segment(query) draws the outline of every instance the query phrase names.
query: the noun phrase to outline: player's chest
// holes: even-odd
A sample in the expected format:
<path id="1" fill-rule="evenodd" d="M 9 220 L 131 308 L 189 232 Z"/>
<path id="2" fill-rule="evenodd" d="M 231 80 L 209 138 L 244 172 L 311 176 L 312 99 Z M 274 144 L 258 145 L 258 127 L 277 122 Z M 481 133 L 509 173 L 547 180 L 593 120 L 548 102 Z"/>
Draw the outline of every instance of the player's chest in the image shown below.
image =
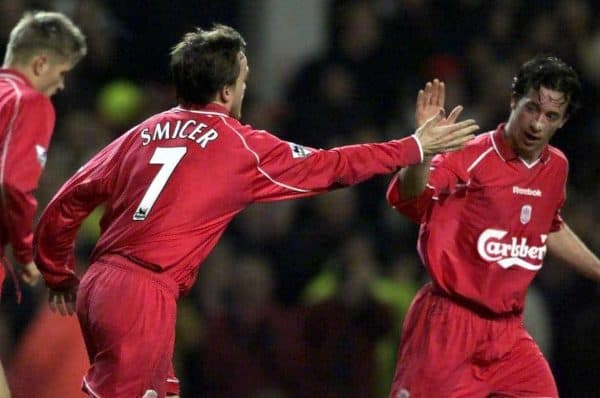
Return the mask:
<path id="1" fill-rule="evenodd" d="M 499 164 L 493 167 L 473 173 L 465 188 L 465 209 L 470 214 L 474 214 L 476 219 L 483 224 L 510 226 L 517 229 L 537 226 L 545 229 L 553 219 L 563 197 L 564 183 L 564 175 L 549 167 L 540 166 L 529 169 L 518 164 Z"/>

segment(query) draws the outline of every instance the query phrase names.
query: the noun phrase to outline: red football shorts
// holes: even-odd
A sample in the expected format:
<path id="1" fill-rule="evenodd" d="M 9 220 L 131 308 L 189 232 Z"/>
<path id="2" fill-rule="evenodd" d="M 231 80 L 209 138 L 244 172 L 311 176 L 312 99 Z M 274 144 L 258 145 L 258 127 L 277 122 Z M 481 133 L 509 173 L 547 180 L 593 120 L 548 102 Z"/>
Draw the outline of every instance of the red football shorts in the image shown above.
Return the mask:
<path id="1" fill-rule="evenodd" d="M 398 357 L 390 398 L 484 398 L 488 397 L 549 398 L 558 397 L 557 388 L 549 366 L 539 348 L 524 327 L 520 316 L 491 318 L 482 316 L 438 293 L 428 283 L 416 296 L 406 317 Z"/>
<path id="2" fill-rule="evenodd" d="M 177 287 L 173 281 L 167 281 L 152 272 L 114 256 L 109 259 L 104 258 L 91 265 L 84 276 L 79 288 L 77 300 L 77 311 L 91 366 L 84 378 L 82 389 L 94 398 L 163 398 L 169 393 L 178 393 L 179 386 L 173 372 L 172 359 L 174 347 Z"/>

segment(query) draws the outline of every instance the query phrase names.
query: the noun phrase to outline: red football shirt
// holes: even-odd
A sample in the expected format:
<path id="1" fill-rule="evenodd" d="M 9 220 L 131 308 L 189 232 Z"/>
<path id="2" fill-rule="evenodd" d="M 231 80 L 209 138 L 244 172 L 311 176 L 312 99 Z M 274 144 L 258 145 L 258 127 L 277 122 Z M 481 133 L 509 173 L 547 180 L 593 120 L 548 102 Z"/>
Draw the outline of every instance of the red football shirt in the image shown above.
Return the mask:
<path id="1" fill-rule="evenodd" d="M 181 293 L 187 292 L 194 282 L 200 265 L 216 244 L 233 217 L 254 201 L 271 201 L 302 197 L 357 183 L 377 174 L 391 173 L 399 167 L 422 162 L 422 156 L 417 140 L 411 137 L 386 143 L 355 145 L 325 150 L 318 150 L 283 141 L 268 133 L 243 124 L 228 115 L 225 108 L 212 104 L 202 109 L 183 109 L 178 107 L 156 115 L 136 126 L 106 147 L 70 178 L 51 201 L 41 217 L 36 234 L 36 261 L 49 287 L 59 289 L 79 283 L 74 272 L 74 238 L 81 222 L 98 205 L 104 202 L 105 210 L 101 223 L 101 235 L 92 255 L 93 261 L 108 253 L 121 255 L 142 266 L 160 272 L 178 283 Z"/>
<path id="2" fill-rule="evenodd" d="M 12 70 L 0 69 L 0 255 L 2 255 L 7 244 L 11 244 L 16 260 L 22 264 L 31 263 L 33 256 L 32 243 L 33 237 L 32 226 L 37 206 L 37 202 L 33 194 L 37 187 L 46 159 L 46 151 L 49 145 L 53 131 L 55 120 L 54 108 L 48 97 L 34 89 L 24 75 Z"/>
<path id="3" fill-rule="evenodd" d="M 418 245 L 419 253 L 436 287 L 453 297 L 464 300 L 493 313 L 522 312 L 527 288 L 540 268 L 547 250 L 546 241 L 549 233 L 559 230 L 561 223 L 560 210 L 565 200 L 565 188 L 568 171 L 568 161 L 562 152 L 551 146 L 546 147 L 537 161 L 531 164 L 526 163 L 510 148 L 504 133 L 504 126 L 500 125 L 497 130 L 479 136 L 462 150 L 438 156 L 433 159 L 427 187 L 418 198 L 403 201 L 398 191 L 397 177 L 391 182 L 387 196 L 391 205 L 401 213 L 421 223 Z"/>

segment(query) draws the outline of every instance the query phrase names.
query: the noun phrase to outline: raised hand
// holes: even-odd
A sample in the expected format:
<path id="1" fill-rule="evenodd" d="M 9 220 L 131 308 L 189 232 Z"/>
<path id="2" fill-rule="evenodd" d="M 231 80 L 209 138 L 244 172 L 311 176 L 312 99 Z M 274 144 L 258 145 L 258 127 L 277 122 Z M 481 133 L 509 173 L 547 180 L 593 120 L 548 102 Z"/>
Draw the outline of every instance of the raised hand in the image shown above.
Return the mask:
<path id="1" fill-rule="evenodd" d="M 463 107 L 456 107 L 448 118 L 445 118 L 443 108 L 438 108 L 437 113 L 416 130 L 415 135 L 421 144 L 422 149 L 425 156 L 430 156 L 437 153 L 451 151 L 459 149 L 463 147 L 465 143 L 474 138 L 474 133 L 480 128 L 473 119 L 470 119 L 456 123 L 456 119 Z"/>
<path id="2" fill-rule="evenodd" d="M 437 79 L 434 79 L 433 82 L 427 82 L 423 89 L 419 90 L 416 103 L 415 114 L 415 118 L 416 126 L 419 127 L 425 123 L 429 119 L 433 117 L 438 113 L 440 109 L 445 109 L 445 84 Z"/>
<path id="3" fill-rule="evenodd" d="M 418 92 L 415 111 L 415 118 L 416 126 L 419 127 L 425 123 L 429 119 L 435 116 L 440 110 L 440 109 L 445 111 L 445 83 L 437 79 L 434 79 L 433 82 L 427 82 L 425 87 Z M 457 106 L 452 111 L 448 117 L 440 122 L 441 125 L 454 123 L 464 108 L 461 106 Z"/>

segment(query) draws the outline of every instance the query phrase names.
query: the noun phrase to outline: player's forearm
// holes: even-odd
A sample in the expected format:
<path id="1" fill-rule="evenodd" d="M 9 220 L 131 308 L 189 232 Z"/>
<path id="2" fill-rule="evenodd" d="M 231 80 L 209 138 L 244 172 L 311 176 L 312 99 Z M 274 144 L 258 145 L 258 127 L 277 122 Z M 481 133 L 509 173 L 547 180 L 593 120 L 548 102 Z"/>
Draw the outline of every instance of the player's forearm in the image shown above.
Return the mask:
<path id="1" fill-rule="evenodd" d="M 288 165 L 283 163 L 284 172 L 276 173 L 271 173 L 272 178 L 286 184 L 314 193 L 326 190 L 357 184 L 375 176 L 394 173 L 398 168 L 414 164 L 419 164 L 422 160 L 422 154 L 418 142 L 412 136 L 403 139 L 380 143 L 373 143 L 343 146 L 314 152 L 307 156 L 303 162 Z M 270 168 L 268 164 L 262 168 L 269 174 Z"/>
<path id="2" fill-rule="evenodd" d="M 67 229 L 57 228 L 58 222 L 45 221 L 38 225 L 35 237 L 35 263 L 42 275 L 48 287 L 55 290 L 65 290 L 77 285 L 79 281 L 75 273 L 74 244 L 77 228 Z"/>
<path id="3" fill-rule="evenodd" d="M 336 180 L 346 185 L 352 185 L 363 181 L 376 175 L 383 175 L 393 173 L 397 168 L 420 164 L 423 160 L 423 154 L 418 140 L 413 137 L 408 137 L 403 139 L 380 143 L 353 145 L 335 148 L 330 151 L 338 151 L 342 157 L 335 168 Z"/>
<path id="4" fill-rule="evenodd" d="M 35 256 L 34 260 L 49 288 L 56 290 L 66 290 L 78 284 L 78 279 L 75 274 L 75 261 L 74 250 L 77 233 L 83 221 L 95 207 L 94 199 L 87 197 L 83 189 L 68 187 L 56 195 L 44 211 L 37 225 L 34 238 Z"/>
<path id="5" fill-rule="evenodd" d="M 553 257 L 570 266 L 578 272 L 587 277 L 596 281 L 600 282 L 600 260 L 579 238 L 569 227 L 567 224 L 563 224 L 561 230 L 550 234 L 547 241 L 548 251 Z"/>
<path id="6" fill-rule="evenodd" d="M 404 199 L 410 199 L 419 196 L 425 189 L 429 176 L 431 164 L 430 160 L 426 160 L 424 163 L 404 168 L 399 172 L 397 189 L 398 189 L 400 197 Z"/>
<path id="7" fill-rule="evenodd" d="M 13 249 L 13 254 L 16 260 L 21 264 L 26 264 L 32 261 L 33 255 L 33 250 L 32 246 L 33 234 L 32 228 L 34 216 L 37 209 L 37 202 L 32 193 L 23 192 L 12 187 L 5 186 L 3 190 L 5 203 L 7 210 L 7 224 L 10 243 Z"/>

